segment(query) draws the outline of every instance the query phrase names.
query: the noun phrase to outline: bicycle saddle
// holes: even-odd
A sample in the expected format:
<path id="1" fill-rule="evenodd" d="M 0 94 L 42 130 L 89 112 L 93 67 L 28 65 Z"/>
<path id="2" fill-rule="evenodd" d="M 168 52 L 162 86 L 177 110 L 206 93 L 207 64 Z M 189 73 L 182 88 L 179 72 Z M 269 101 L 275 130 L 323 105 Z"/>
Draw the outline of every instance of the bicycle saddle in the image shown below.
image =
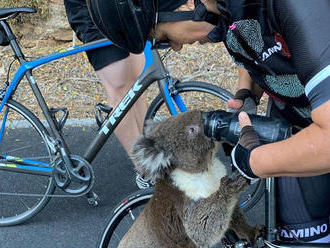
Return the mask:
<path id="1" fill-rule="evenodd" d="M 35 9 L 27 7 L 21 7 L 17 8 L 1 8 L 0 11 L 0 19 L 2 19 L 11 18 L 16 16 L 21 13 L 36 13 L 37 11 Z"/>

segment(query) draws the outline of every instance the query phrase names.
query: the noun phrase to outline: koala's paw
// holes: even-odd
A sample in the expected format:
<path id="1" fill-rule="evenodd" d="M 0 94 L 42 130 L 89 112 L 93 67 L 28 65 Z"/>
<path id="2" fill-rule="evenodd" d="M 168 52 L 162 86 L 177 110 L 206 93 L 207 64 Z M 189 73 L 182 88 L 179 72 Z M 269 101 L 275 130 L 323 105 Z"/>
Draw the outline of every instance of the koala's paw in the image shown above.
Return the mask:
<path id="1" fill-rule="evenodd" d="M 237 179 L 243 176 L 236 170 L 234 171 L 229 175 L 230 179 L 234 181 L 239 180 Z"/>
<path id="2" fill-rule="evenodd" d="M 222 176 L 220 183 L 222 187 L 225 186 L 230 185 L 228 184 L 232 183 L 232 179 L 227 175 L 223 177 Z"/>
<path id="3" fill-rule="evenodd" d="M 259 245 L 262 245 L 266 234 L 266 227 L 264 226 L 255 226 L 254 229 L 254 236 L 253 236 L 251 241 L 250 239 L 251 244 L 257 247 L 262 247 Z"/>
<path id="4" fill-rule="evenodd" d="M 231 189 L 233 193 L 236 192 L 240 192 L 244 190 L 248 185 L 248 183 L 247 179 L 243 177 L 240 173 L 236 172 L 235 172 L 229 176 L 223 177 L 221 180 L 221 185 L 227 187 Z"/>

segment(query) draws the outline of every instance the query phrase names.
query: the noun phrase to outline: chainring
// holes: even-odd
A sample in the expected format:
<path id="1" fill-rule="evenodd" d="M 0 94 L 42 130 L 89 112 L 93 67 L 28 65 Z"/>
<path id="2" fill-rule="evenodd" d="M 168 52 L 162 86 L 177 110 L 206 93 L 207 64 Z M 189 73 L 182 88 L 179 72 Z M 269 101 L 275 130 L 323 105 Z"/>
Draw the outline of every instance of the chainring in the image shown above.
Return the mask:
<path id="1" fill-rule="evenodd" d="M 70 171 L 67 170 L 62 158 L 58 158 L 55 160 L 53 174 L 56 185 L 60 188 L 65 192 L 72 195 L 80 195 L 88 193 L 94 184 L 94 178 L 95 180 L 94 172 L 89 162 L 88 162 L 83 158 L 77 155 L 70 155 L 70 159 L 72 164 L 72 167 Z"/>

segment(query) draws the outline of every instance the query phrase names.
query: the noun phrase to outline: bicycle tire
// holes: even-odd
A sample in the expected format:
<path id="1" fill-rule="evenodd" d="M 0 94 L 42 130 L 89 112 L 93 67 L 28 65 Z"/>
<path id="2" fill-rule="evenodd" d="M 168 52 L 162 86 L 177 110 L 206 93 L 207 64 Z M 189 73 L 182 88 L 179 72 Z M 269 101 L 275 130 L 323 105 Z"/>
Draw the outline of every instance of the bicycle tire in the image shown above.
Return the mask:
<path id="1" fill-rule="evenodd" d="M 265 188 L 266 180 L 262 178 L 259 181 L 254 184 L 249 186 L 249 188 L 242 194 L 241 195 L 239 203 L 244 212 L 247 212 L 251 210 L 261 199 L 265 193 Z M 243 197 L 248 198 L 248 200 L 242 200 Z"/>
<path id="2" fill-rule="evenodd" d="M 9 226 L 19 224 L 31 218 L 41 211 L 49 201 L 51 197 L 47 196 L 54 193 L 55 185 L 52 176 L 43 176 L 0 170 L 0 226 Z M 8 107 L 8 112 L 5 131 L 2 137 L 0 145 L 0 155 L 6 154 L 6 155 L 28 159 L 34 159 L 40 162 L 51 164 L 51 155 L 46 138 L 48 131 L 37 117 L 29 110 L 21 104 L 11 98 L 4 108 L 1 114 L 1 124 L 2 126 L 4 113 Z M 4 195 L 3 192 L 23 194 L 39 194 L 39 196 L 13 196 Z M 19 186 L 23 189 L 18 189 Z"/>
<path id="3" fill-rule="evenodd" d="M 230 92 L 224 89 L 214 85 L 208 83 L 197 81 L 188 81 L 186 82 L 180 82 L 175 85 L 175 89 L 176 93 L 180 94 L 181 97 L 184 98 L 183 93 L 192 92 L 196 92 L 207 93 L 217 98 L 211 98 L 214 99 L 218 98 L 221 99 L 220 104 L 229 101 L 227 100 L 233 97 L 233 96 Z M 149 119 L 154 118 L 157 113 L 163 105 L 166 107 L 164 104 L 164 99 L 160 93 L 151 103 L 146 113 L 145 120 Z M 217 105 L 213 102 L 211 102 L 206 106 L 204 105 L 202 110 L 200 105 L 193 106 L 204 111 L 207 111 L 214 108 L 218 108 L 222 107 Z M 183 100 L 186 105 L 192 104 L 192 101 L 188 101 Z M 205 104 L 205 99 L 203 99 L 203 103 Z M 171 114 L 167 111 L 168 116 Z"/>
<path id="4" fill-rule="evenodd" d="M 121 203 L 112 210 L 111 214 L 106 223 L 107 223 L 98 244 L 97 248 L 116 248 L 122 238 L 128 230 L 133 223 L 135 219 L 142 210 L 152 196 L 154 191 L 154 187 L 140 190 L 131 194 L 121 201 Z"/>
<path id="5" fill-rule="evenodd" d="M 228 91 L 224 89 L 214 85 L 208 83 L 197 81 L 190 81 L 188 82 L 180 82 L 175 85 L 176 92 L 183 98 L 183 102 L 186 104 L 187 102 L 183 93 L 188 92 L 200 92 L 210 94 L 217 98 L 221 99 L 221 102 L 216 101 L 216 105 L 213 101 L 210 106 L 202 106 L 202 111 L 208 111 L 213 107 L 220 108 L 222 102 L 226 102 L 234 96 Z M 249 187 L 249 188 L 245 193 L 241 194 L 240 201 L 240 205 L 245 213 L 250 210 L 260 201 L 264 193 L 265 185 L 265 181 L 266 180 L 262 179 L 257 182 Z M 160 93 L 151 103 L 148 109 L 146 114 L 145 121 L 153 118 L 156 116 L 158 111 L 162 108 L 166 109 L 166 104 L 164 104 L 164 99 Z M 161 116 L 166 115 L 170 116 L 169 112 L 162 111 Z M 202 100 L 203 104 L 206 101 L 204 97 L 199 96 Z M 195 107 L 200 108 L 201 104 L 197 104 L 197 106 L 192 106 Z M 189 109 L 191 109 L 190 106 L 185 106 Z M 225 109 L 227 106 L 222 105 Z"/>

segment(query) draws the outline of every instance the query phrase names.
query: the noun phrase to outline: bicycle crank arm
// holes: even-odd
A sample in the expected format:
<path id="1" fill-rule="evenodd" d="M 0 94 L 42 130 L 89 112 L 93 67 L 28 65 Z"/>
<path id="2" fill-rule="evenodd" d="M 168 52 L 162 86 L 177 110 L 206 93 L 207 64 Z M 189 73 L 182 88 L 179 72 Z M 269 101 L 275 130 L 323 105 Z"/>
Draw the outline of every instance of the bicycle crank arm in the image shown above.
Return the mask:
<path id="1" fill-rule="evenodd" d="M 57 186 L 67 193 L 75 195 L 85 194 L 89 192 L 92 187 L 94 183 L 94 172 L 90 164 L 86 160 L 79 156 L 75 155 L 70 155 L 69 159 L 70 161 L 70 165 L 66 164 L 66 161 L 61 158 L 59 158 L 55 161 L 54 166 L 53 175 Z"/>

